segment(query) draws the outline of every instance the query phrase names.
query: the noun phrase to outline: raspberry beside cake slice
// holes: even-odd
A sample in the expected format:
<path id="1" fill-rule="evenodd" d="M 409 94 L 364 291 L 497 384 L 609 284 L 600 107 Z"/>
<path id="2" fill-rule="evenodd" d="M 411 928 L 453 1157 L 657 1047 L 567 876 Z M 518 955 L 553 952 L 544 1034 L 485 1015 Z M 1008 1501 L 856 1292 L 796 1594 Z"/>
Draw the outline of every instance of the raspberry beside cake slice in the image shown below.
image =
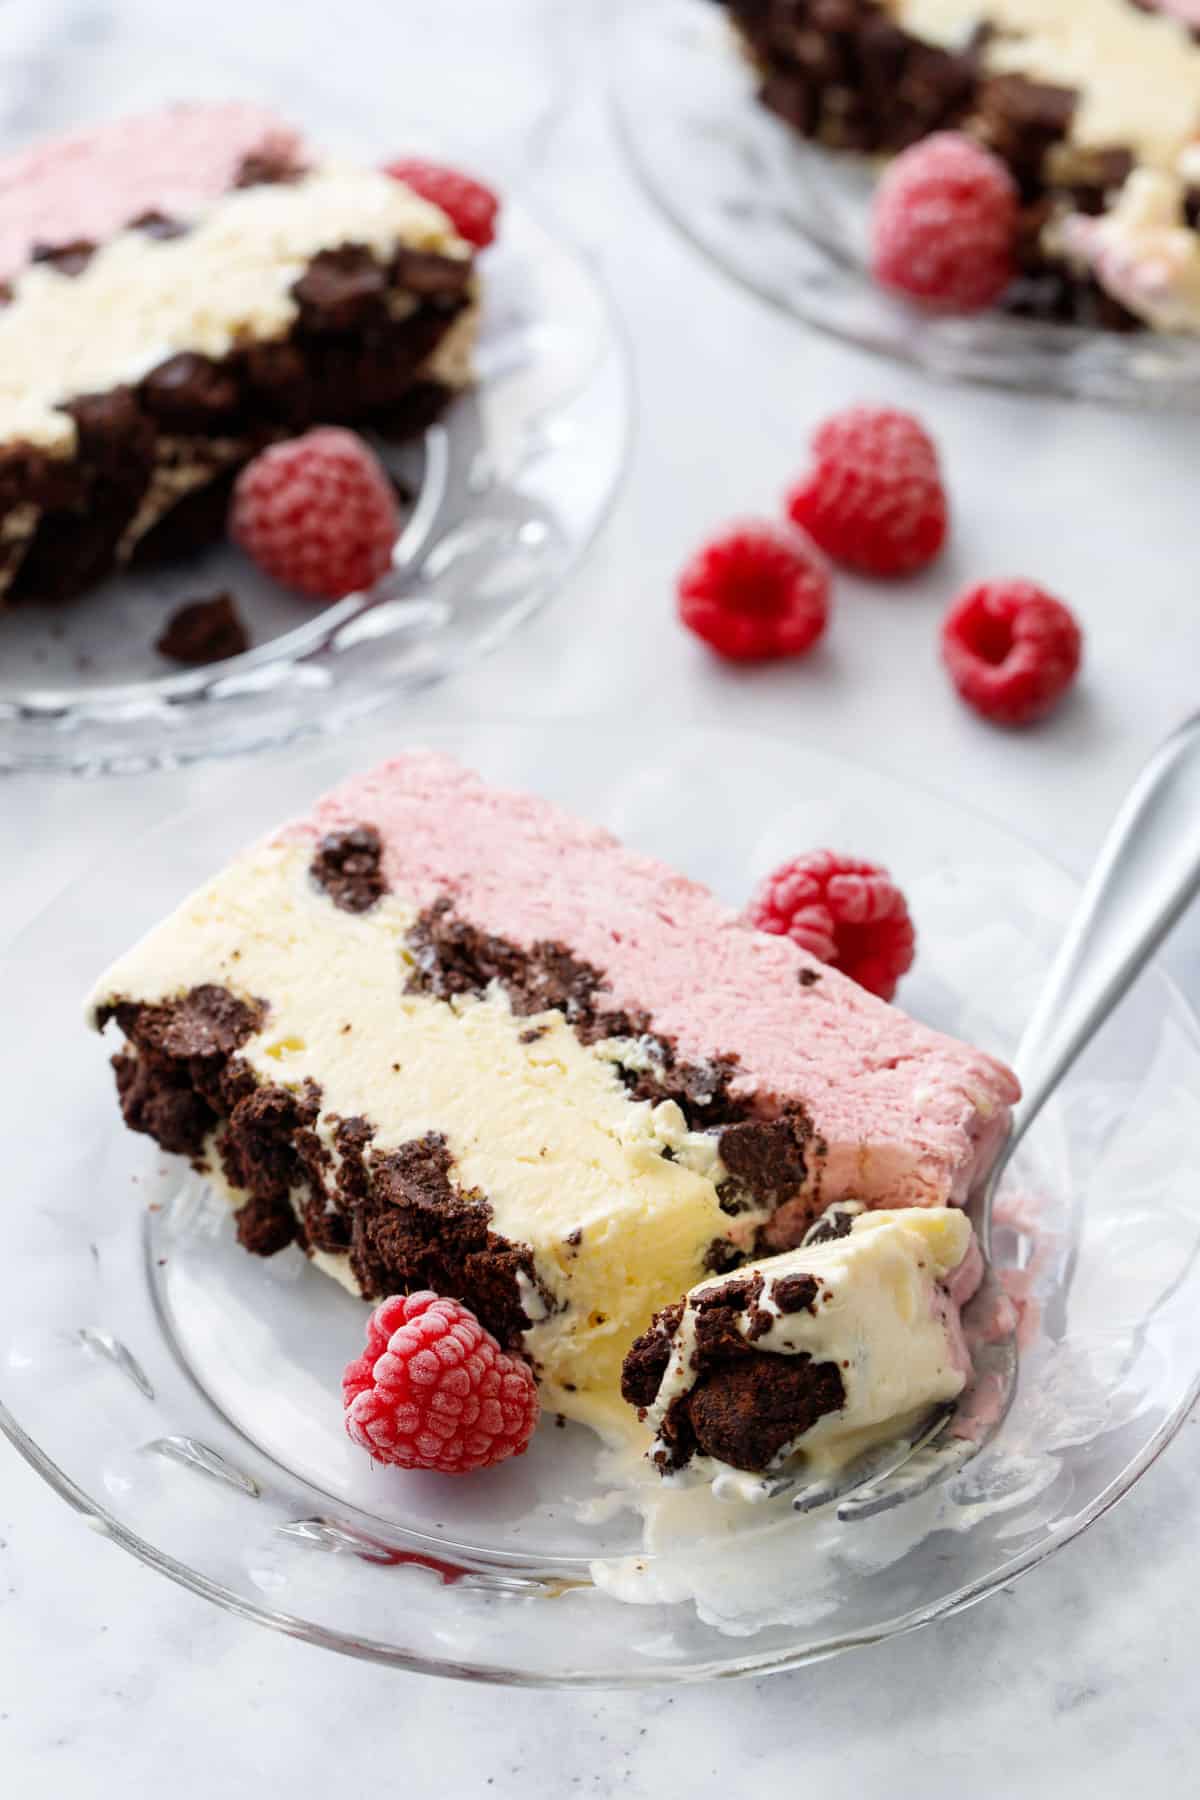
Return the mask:
<path id="1" fill-rule="evenodd" d="M 115 1019 L 127 1042 L 114 1059 L 126 1123 L 202 1166 L 234 1201 L 242 1243 L 268 1254 L 296 1238 L 319 1265 L 367 1298 L 424 1288 L 462 1299 L 506 1347 L 522 1347 L 540 1373 L 546 1406 L 610 1432 L 629 1430 L 618 1387 L 623 1356 L 654 1315 L 708 1275 L 794 1244 L 831 1201 L 939 1207 L 961 1198 L 1003 1133 L 1017 1084 L 1003 1065 L 910 1020 L 784 939 L 749 930 L 705 889 L 542 800 L 493 788 L 442 755 L 415 752 L 350 781 L 223 871 L 106 973 L 90 1001 L 95 1024 Z"/>
<path id="2" fill-rule="evenodd" d="M 85 591 L 119 565 L 196 547 L 221 534 L 233 475 L 263 445 L 317 423 L 369 423 L 398 438 L 420 431 L 469 376 L 477 309 L 472 251 L 442 211 L 382 171 L 316 158 L 291 129 L 254 106 L 197 106 L 95 128 L 0 161 L 0 279 L 0 604 L 63 599 Z"/>

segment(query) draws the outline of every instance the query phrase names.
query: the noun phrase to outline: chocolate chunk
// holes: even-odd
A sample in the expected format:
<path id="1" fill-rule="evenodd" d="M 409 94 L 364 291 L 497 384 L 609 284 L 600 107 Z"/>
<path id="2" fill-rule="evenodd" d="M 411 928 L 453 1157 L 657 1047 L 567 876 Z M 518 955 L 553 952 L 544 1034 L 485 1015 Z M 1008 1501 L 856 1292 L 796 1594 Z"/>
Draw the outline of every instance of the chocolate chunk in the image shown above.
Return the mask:
<path id="1" fill-rule="evenodd" d="M 122 1116 L 129 1130 L 148 1135 L 166 1151 L 194 1158 L 200 1154 L 217 1115 L 191 1084 L 187 1072 L 123 1051 L 112 1058 Z"/>
<path id="2" fill-rule="evenodd" d="M 64 465 L 57 480 L 64 485 L 57 501 L 44 510 L 8 594 L 9 601 L 66 599 L 92 586 L 113 567 L 120 540 L 147 487 L 154 461 L 156 432 L 152 421 L 141 412 L 129 388 L 116 388 L 104 394 L 78 397 L 63 407 L 76 421 L 78 440 L 75 459 L 57 459 Z"/>
<path id="3" fill-rule="evenodd" d="M 575 957 L 565 945 L 541 941 L 526 950 L 502 938 L 493 936 L 454 916 L 451 900 L 443 896 L 421 914 L 408 939 L 417 962 L 409 981 L 409 991 L 444 999 L 463 994 L 482 995 L 494 980 L 506 990 L 516 1014 L 525 1015 L 556 1008 L 572 1019 L 594 1015 L 596 994 L 607 985 L 599 971 Z"/>
<path id="4" fill-rule="evenodd" d="M 198 353 L 181 352 L 158 364 L 143 380 L 140 390 L 141 401 L 146 410 L 165 427 L 173 431 L 205 433 L 229 427 L 239 411 L 240 396 L 238 382 L 230 367 Z"/>
<path id="5" fill-rule="evenodd" d="M 276 1085 L 259 1085 L 235 1104 L 220 1140 L 222 1162 L 229 1180 L 259 1201 L 286 1204 L 301 1175 L 292 1141 L 295 1132 L 312 1127 L 319 1113 L 320 1090 L 310 1081 L 299 1091 Z"/>
<path id="6" fill-rule="evenodd" d="M 472 274 L 471 260 L 401 247 L 394 258 L 391 266 L 394 283 L 422 299 L 460 298 L 467 290 Z"/>
<path id="7" fill-rule="evenodd" d="M 764 1286 L 762 1275 L 756 1274 L 743 1278 L 734 1277 L 721 1286 L 702 1290 L 692 1297 L 695 1338 L 694 1364 L 699 1369 L 716 1361 L 739 1357 L 746 1353 L 747 1341 L 763 1335 L 771 1327 L 771 1316 L 759 1306 Z M 749 1314 L 748 1327 L 744 1332 L 737 1321 L 742 1314 Z"/>
<path id="8" fill-rule="evenodd" d="M 1007 163 L 1026 198 L 1037 194 L 1043 185 L 1046 158 L 1051 146 L 1066 139 L 1079 98 L 1073 89 L 1033 81 L 1015 73 L 989 77 L 981 86 L 977 104 L 976 131 L 989 148 Z"/>
<path id="9" fill-rule="evenodd" d="M 124 1033 L 140 1050 L 174 1059 L 227 1058 L 260 1029 L 266 1014 L 265 1003 L 244 1001 L 219 985 L 206 984 L 190 989 L 178 999 L 154 1003 L 117 1001 L 106 1016 L 113 1016 Z"/>
<path id="10" fill-rule="evenodd" d="M 160 654 L 187 665 L 204 665 L 244 653 L 250 641 L 231 594 L 224 592 L 185 604 L 171 614 L 164 630 L 155 643 Z"/>
<path id="11" fill-rule="evenodd" d="M 153 424 L 142 411 L 133 390 L 126 386 L 119 386 L 105 392 L 80 396 L 68 402 L 63 408 L 75 421 L 82 453 L 90 467 L 109 480 L 140 489 L 144 484 L 152 462 L 156 435 Z"/>
<path id="12" fill-rule="evenodd" d="M 135 567 L 179 561 L 194 555 L 225 535 L 231 494 L 238 472 L 236 463 L 204 484 L 185 493 L 134 544 L 130 560 Z"/>
<path id="13" fill-rule="evenodd" d="M 260 185 L 268 185 L 294 182 L 302 178 L 306 171 L 303 166 L 295 162 L 289 153 L 265 144 L 257 150 L 249 152 L 243 156 L 234 175 L 232 186 L 237 189 Z"/>
<path id="14" fill-rule="evenodd" d="M 31 253 L 31 262 L 39 264 L 48 264 L 65 276 L 76 276 L 85 269 L 95 253 L 98 246 L 93 241 L 80 238 L 58 245 L 38 243 L 33 246 Z"/>
<path id="15" fill-rule="evenodd" d="M 535 1285 L 548 1307 L 552 1299 L 538 1283 L 530 1250 L 498 1236 L 490 1228 L 491 1208 L 482 1193 L 458 1190 L 452 1180 L 453 1163 L 442 1135 L 433 1132 L 396 1149 L 372 1155 L 369 1167 L 370 1194 L 353 1212 L 351 1266 L 367 1297 L 426 1288 L 463 1300 L 506 1347 L 515 1348 L 531 1322 L 523 1309 L 518 1275 Z"/>
<path id="16" fill-rule="evenodd" d="M 656 1399 L 670 1360 L 673 1340 L 684 1314 L 684 1301 L 679 1301 L 661 1310 L 655 1317 L 650 1327 L 634 1341 L 623 1362 L 621 1380 L 622 1397 L 629 1403 L 642 1409 L 650 1407 Z"/>
<path id="17" fill-rule="evenodd" d="M 294 283 L 291 292 L 299 307 L 302 327 L 309 332 L 334 333 L 352 331 L 386 316 L 384 301 L 387 285 L 386 272 L 365 246 L 347 244 L 340 248 L 322 251 L 313 257 L 304 274 Z"/>
<path id="18" fill-rule="evenodd" d="M 266 1011 L 259 1002 L 243 1002 L 223 988 L 207 985 L 193 989 L 176 1000 L 153 1003 L 118 1001 L 108 1008 L 100 1023 L 114 1017 L 133 1049 L 122 1051 L 113 1059 L 123 1116 L 131 1129 L 152 1136 L 166 1151 L 197 1157 L 223 1106 L 220 1081 L 232 1054 L 257 1030 Z"/>
<path id="19" fill-rule="evenodd" d="M 801 133 L 837 148 L 870 152 L 901 149 L 933 131 L 959 124 L 970 109 L 978 81 L 978 43 L 969 44 L 963 51 L 948 51 L 919 41 L 903 31 L 876 0 L 779 0 L 768 6 L 760 0 L 727 0 L 728 8 L 763 74 L 759 99 Z"/>
<path id="20" fill-rule="evenodd" d="M 738 1266 L 745 1258 L 744 1253 L 729 1238 L 717 1237 L 712 1240 L 705 1254 L 703 1266 L 707 1272 L 714 1275 L 727 1273 Z"/>
<path id="21" fill-rule="evenodd" d="M 236 1233 L 239 1243 L 251 1253 L 262 1256 L 270 1256 L 287 1247 L 297 1236 L 297 1220 L 287 1201 L 250 1199 L 236 1213 Z"/>
<path id="22" fill-rule="evenodd" d="M 328 833 L 320 842 L 310 865 L 311 878 L 341 910 L 360 914 L 370 909 L 388 890 L 382 871 L 382 843 L 378 830 L 371 824 L 359 824 L 344 830 Z"/>
<path id="23" fill-rule="evenodd" d="M 812 1312 L 819 1289 L 817 1281 L 809 1274 L 792 1274 L 776 1280 L 771 1290 L 771 1298 L 780 1313 L 791 1314 L 802 1311 Z M 832 1236 L 844 1234 L 831 1232 Z"/>
<path id="24" fill-rule="evenodd" d="M 297 344 L 285 340 L 250 346 L 242 355 L 241 370 L 258 406 L 268 417 L 299 425 L 309 422 L 313 416 L 311 380 L 305 354 Z"/>
<path id="25" fill-rule="evenodd" d="M 731 1176 L 761 1204 L 779 1206 L 798 1193 L 804 1184 L 807 1172 L 805 1148 L 811 1137 L 811 1126 L 805 1114 L 792 1111 L 770 1121 L 751 1120 L 727 1126 L 719 1137 L 719 1153 Z"/>
<path id="26" fill-rule="evenodd" d="M 783 1356 L 752 1350 L 745 1357 L 702 1378 L 685 1398 L 688 1424 L 699 1451 L 733 1467 L 756 1473 L 766 1470 L 780 1451 L 806 1433 L 823 1416 L 844 1406 L 845 1394 L 840 1371 L 833 1362 L 814 1363 L 804 1354 Z"/>
<path id="27" fill-rule="evenodd" d="M 807 968 L 803 968 L 798 972 L 797 981 L 802 988 L 810 988 L 819 983 L 821 976 L 817 971 Z"/>

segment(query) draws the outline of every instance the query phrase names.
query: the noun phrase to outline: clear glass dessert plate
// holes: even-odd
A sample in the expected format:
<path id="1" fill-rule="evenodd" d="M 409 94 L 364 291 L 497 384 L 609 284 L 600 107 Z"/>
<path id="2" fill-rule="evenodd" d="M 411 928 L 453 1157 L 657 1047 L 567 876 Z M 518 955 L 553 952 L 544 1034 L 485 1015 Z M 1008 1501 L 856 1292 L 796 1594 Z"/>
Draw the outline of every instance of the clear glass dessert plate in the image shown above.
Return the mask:
<path id="1" fill-rule="evenodd" d="M 398 693 L 439 679 L 490 650 L 551 599 L 606 517 L 625 465 L 631 414 L 631 371 L 612 308 L 582 259 L 512 200 L 505 206 L 500 239 L 480 260 L 485 302 L 476 359 L 478 385 L 457 398 L 419 444 L 375 447 L 411 497 L 390 572 L 371 590 L 323 607 L 270 581 L 230 544 L 153 571 L 123 572 L 75 603 L 0 611 L 0 770 L 134 771 L 253 749 L 319 730 L 333 730 Z M 224 590 L 233 592 L 253 646 L 237 658 L 181 671 L 153 647 L 171 611 L 184 602 Z"/>
<path id="2" fill-rule="evenodd" d="M 652 0 L 628 9 L 617 50 L 612 94 L 630 157 L 653 200 L 682 232 L 736 280 L 805 322 L 868 349 L 912 362 L 938 375 L 1036 392 L 1143 406 L 1190 408 L 1200 405 L 1200 338 L 1143 332 L 1129 335 L 1025 320 L 992 312 L 966 318 L 930 316 L 893 298 L 874 284 L 866 270 L 869 203 L 878 170 L 869 160 L 812 146 L 756 101 L 756 78 L 721 9 L 705 0 Z"/>
<path id="3" fill-rule="evenodd" d="M 301 758 L 269 755 L 222 778 L 205 805 L 131 845 L 54 902 L 12 947 L 2 978 L 12 1028 L 0 1048 L 8 1133 L 5 1255 L 0 1261 L 0 1423 L 24 1455 L 97 1530 L 193 1590 L 266 1625 L 351 1654 L 467 1678 L 528 1683 L 662 1684 L 790 1667 L 929 1622 L 983 1598 L 1068 1542 L 1126 1491 L 1167 1443 L 1196 1394 L 1200 1367 L 1200 1025 L 1163 974 L 1149 972 L 1038 1123 L 1004 1185 L 1001 1254 L 1034 1302 L 1015 1403 L 996 1435 L 954 1481 L 892 1513 L 846 1526 L 827 1512 L 799 1517 L 783 1502 L 710 1508 L 698 1526 L 645 1552 L 638 1516 L 615 1501 L 589 1433 L 545 1420 L 527 1457 L 476 1478 L 453 1480 L 372 1466 L 341 1430 L 339 1373 L 361 1344 L 365 1308 L 292 1251 L 263 1262 L 236 1246 L 230 1217 L 197 1180 L 119 1124 L 105 1046 L 82 1027 L 79 999 L 100 967 L 239 846 L 348 770 L 403 747 L 400 735 L 378 732 Z M 738 905 L 757 876 L 789 852 L 827 843 L 886 859 L 908 892 L 920 928 L 920 957 L 902 997 L 914 1014 L 1002 1053 L 1015 1044 L 1074 896 L 1073 882 L 1018 839 L 953 803 L 820 753 L 746 734 L 620 726 L 463 726 L 424 734 L 496 780 L 535 788 L 606 823 L 637 847 L 666 857 Z"/>

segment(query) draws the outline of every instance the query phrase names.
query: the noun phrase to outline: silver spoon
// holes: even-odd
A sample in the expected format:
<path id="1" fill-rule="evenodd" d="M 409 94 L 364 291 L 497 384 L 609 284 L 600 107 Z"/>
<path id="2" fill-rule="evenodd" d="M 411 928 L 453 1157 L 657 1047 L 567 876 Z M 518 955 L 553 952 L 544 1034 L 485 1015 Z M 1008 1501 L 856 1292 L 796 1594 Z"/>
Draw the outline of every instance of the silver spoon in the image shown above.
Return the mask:
<path id="1" fill-rule="evenodd" d="M 1111 826 L 1014 1058 L 1023 1089 L 1006 1141 L 968 1208 L 987 1265 L 984 1286 L 973 1306 L 987 1305 L 998 1286 L 993 1269 L 993 1215 L 997 1188 L 1018 1144 L 1078 1056 L 1105 1022 L 1200 889 L 1200 718 L 1199 714 L 1176 731 L 1152 757 L 1134 785 Z M 976 1354 L 976 1378 L 996 1381 L 1001 1402 L 995 1428 L 978 1439 L 953 1435 L 969 1404 L 970 1389 L 953 1407 L 932 1413 L 910 1437 L 880 1447 L 830 1480 L 799 1489 L 792 1503 L 801 1512 L 839 1500 L 838 1518 L 847 1521 L 868 1517 L 903 1503 L 957 1472 L 983 1447 L 1004 1417 L 1016 1386 L 1018 1355 L 1012 1333 Z"/>

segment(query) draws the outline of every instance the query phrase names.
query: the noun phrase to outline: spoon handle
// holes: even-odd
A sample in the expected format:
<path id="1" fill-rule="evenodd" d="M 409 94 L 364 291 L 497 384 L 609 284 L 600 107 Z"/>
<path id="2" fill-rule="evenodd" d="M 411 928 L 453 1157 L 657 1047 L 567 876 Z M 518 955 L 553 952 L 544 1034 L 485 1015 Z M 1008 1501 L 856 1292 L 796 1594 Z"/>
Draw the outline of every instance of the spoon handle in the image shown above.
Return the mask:
<path id="1" fill-rule="evenodd" d="M 1011 1152 L 1067 1070 L 1112 1011 L 1200 889 L 1200 718 L 1198 714 L 1169 737 L 1145 766 L 1113 822 L 1014 1059 L 1024 1087 L 1007 1149 Z"/>

